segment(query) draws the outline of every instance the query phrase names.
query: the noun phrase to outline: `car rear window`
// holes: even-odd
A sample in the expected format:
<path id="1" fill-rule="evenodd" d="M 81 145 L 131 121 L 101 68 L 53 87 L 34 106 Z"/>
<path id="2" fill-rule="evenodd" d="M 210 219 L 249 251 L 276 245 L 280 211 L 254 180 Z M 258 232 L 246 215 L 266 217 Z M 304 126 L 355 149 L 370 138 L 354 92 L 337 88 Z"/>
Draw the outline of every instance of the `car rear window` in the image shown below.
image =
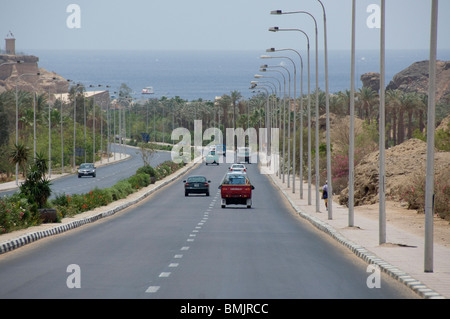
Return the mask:
<path id="1" fill-rule="evenodd" d="M 189 177 L 187 180 L 187 182 L 205 182 L 206 180 L 206 178 L 202 177 Z"/>
<path id="2" fill-rule="evenodd" d="M 235 178 L 230 178 L 230 184 L 235 185 L 241 185 L 245 184 L 245 178 L 243 177 L 233 177 Z"/>
<path id="3" fill-rule="evenodd" d="M 224 184 L 239 185 L 243 185 L 250 184 L 249 180 L 245 176 L 239 175 L 229 175 L 225 176 L 222 182 Z"/>

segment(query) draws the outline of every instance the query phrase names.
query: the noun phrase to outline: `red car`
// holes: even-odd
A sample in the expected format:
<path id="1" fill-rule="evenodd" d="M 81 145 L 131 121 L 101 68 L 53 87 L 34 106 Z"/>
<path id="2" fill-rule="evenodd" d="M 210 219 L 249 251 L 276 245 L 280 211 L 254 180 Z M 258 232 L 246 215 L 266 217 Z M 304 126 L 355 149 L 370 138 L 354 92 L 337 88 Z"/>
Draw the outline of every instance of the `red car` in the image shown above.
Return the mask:
<path id="1" fill-rule="evenodd" d="M 250 182 L 248 178 L 245 174 L 239 173 L 234 173 L 230 172 L 225 175 L 219 188 L 221 189 L 221 207 L 224 208 L 228 205 L 232 204 L 239 205 L 245 205 L 249 208 L 251 208 L 252 202 L 252 191 L 254 187 Z"/>

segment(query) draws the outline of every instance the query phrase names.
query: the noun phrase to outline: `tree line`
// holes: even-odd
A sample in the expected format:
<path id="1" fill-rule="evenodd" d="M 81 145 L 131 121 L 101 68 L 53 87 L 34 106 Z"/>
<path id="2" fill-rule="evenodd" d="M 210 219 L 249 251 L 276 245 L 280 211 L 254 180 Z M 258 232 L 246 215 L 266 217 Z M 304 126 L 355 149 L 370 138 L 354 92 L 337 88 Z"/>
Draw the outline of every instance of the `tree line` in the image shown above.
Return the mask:
<path id="1" fill-rule="evenodd" d="M 109 105 L 102 105 L 91 98 L 85 98 L 83 94 L 87 90 L 83 85 L 75 84 L 70 87 L 68 101 L 62 101 L 56 94 L 51 99 L 48 92 L 33 93 L 22 91 L 17 91 L 17 102 L 19 106 L 19 145 L 15 145 L 15 124 L 16 94 L 15 90 L 0 93 L 0 173 L 9 177 L 13 172 L 13 163 L 18 161 L 23 168 L 30 157 L 34 158 L 35 154 L 30 153 L 35 137 L 38 151 L 48 155 L 49 143 L 49 123 L 52 149 L 52 167 L 73 166 L 73 151 L 74 125 L 76 144 L 76 165 L 84 161 L 88 153 L 91 160 L 94 153 L 97 159 L 100 155 L 100 139 L 104 139 L 103 153 L 106 151 L 107 137 L 110 142 L 117 141 L 119 136 L 136 145 L 146 137 L 151 142 L 159 142 L 172 143 L 171 133 L 174 128 L 181 127 L 194 131 L 194 120 L 202 120 L 203 128 L 216 127 L 224 132 L 226 128 L 241 127 L 245 129 L 264 127 L 265 123 L 267 97 L 263 94 L 256 94 L 249 98 L 244 98 L 238 90 L 223 95 L 215 101 L 199 100 L 188 101 L 176 96 L 171 98 L 165 97 L 136 101 L 131 98 L 131 89 L 124 83 L 120 88 L 117 98 L 113 98 Z M 386 90 L 386 147 L 394 146 L 416 135 L 423 135 L 425 131 L 427 100 L 427 96 L 413 92 L 409 93 L 398 90 Z M 377 124 L 379 116 L 379 97 L 377 92 L 368 87 L 362 87 L 355 94 L 355 114 L 369 125 L 373 123 Z M 350 105 L 350 90 L 330 94 L 330 112 L 340 116 L 348 116 Z M 450 97 L 437 105 L 436 116 L 438 122 L 449 113 Z M 306 106 L 308 95 L 297 98 L 297 112 L 307 119 Z M 279 118 L 280 97 L 272 95 L 270 101 L 276 101 L 271 106 L 272 116 Z M 325 114 L 325 92 L 319 89 L 319 115 Z M 315 92 L 312 92 L 311 104 L 312 118 L 314 119 Z M 298 109 L 302 98 L 304 110 Z M 34 134 L 34 121 L 36 125 L 36 138 Z M 67 155 L 61 158 L 61 152 Z"/>

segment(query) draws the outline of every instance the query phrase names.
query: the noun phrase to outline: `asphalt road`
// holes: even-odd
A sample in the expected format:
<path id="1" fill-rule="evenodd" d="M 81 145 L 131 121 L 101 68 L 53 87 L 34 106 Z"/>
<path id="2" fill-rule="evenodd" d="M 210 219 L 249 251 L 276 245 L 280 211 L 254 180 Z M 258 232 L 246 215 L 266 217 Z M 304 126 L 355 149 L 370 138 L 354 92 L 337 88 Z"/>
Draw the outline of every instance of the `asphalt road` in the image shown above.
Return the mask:
<path id="1" fill-rule="evenodd" d="M 45 239 L 0 256 L 0 299 L 13 298 L 170 298 L 251 299 L 346 298 L 414 298 L 414 294 L 398 283 L 382 274 L 379 288 L 368 288 L 367 264 L 298 217 L 279 194 L 266 176 L 259 174 L 256 164 L 249 165 L 249 177 L 255 186 L 252 209 L 241 206 L 220 207 L 218 184 L 226 171 L 227 165 L 211 166 L 201 165 L 187 173 L 204 175 L 211 180 L 211 196 L 199 195 L 184 196 L 182 177 L 149 197 L 143 202 L 116 215 L 62 234 Z"/>
<path id="2" fill-rule="evenodd" d="M 84 177 L 78 178 L 77 174 L 70 175 L 53 180 L 51 185 L 52 193 L 50 199 L 54 198 L 58 195 L 63 193 L 67 195 L 87 193 L 88 192 L 96 187 L 101 188 L 111 187 L 119 181 L 127 178 L 135 174 L 137 169 L 144 165 L 143 161 L 138 149 L 130 147 L 125 147 L 125 152 L 131 156 L 127 159 L 103 166 L 97 168 L 97 174 L 95 178 L 91 177 Z M 153 167 L 167 160 L 171 160 L 171 156 L 170 152 L 159 151 L 154 153 L 151 159 L 150 163 Z M 0 197 L 11 195 L 19 190 L 18 189 L 0 192 Z M 118 154 L 116 159 L 120 158 Z"/>

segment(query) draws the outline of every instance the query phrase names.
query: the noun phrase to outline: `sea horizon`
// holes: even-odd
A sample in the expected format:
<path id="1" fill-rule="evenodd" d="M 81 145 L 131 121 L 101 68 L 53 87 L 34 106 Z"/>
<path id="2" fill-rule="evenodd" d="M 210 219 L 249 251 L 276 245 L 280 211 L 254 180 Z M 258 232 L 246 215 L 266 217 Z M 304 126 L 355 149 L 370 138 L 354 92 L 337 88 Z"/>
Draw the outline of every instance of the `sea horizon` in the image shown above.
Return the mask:
<path id="1" fill-rule="evenodd" d="M 199 99 L 210 100 L 236 90 L 240 92 L 245 99 L 254 95 L 249 89 L 251 81 L 272 81 L 278 87 L 278 81 L 272 78 L 277 77 L 283 87 L 283 77 L 277 72 L 260 72 L 260 65 L 267 64 L 274 67 L 281 64 L 290 70 L 291 84 L 294 84 L 293 64 L 287 59 L 261 59 L 260 55 L 289 56 L 297 66 L 297 96 L 300 96 L 300 61 L 298 55 L 276 52 L 268 54 L 263 50 L 113 50 L 58 50 L 28 49 L 20 51 L 27 55 L 36 55 L 39 59 L 38 66 L 75 82 L 84 84 L 88 89 L 89 85 L 101 85 L 104 90 L 108 84 L 111 94 L 119 90 L 120 84 L 125 83 L 132 89 L 134 98 L 139 99 L 170 97 L 178 96 L 183 99 L 190 101 Z M 329 93 L 350 90 L 350 50 L 329 50 L 328 55 Z M 392 79 L 393 76 L 416 62 L 429 59 L 429 52 L 425 50 L 386 50 L 386 87 Z M 379 50 L 356 50 L 355 88 L 362 88 L 361 75 L 370 72 L 379 72 Z M 324 61 L 323 51 L 319 51 L 318 67 L 319 71 L 319 89 L 325 90 Z M 313 49 L 310 53 L 310 71 L 311 91 L 315 91 L 315 54 Z M 303 60 L 303 93 L 307 95 L 307 53 L 299 50 Z M 450 50 L 438 50 L 437 60 L 450 60 Z M 142 95 L 141 90 L 146 87 L 151 87 L 155 90 L 153 95 Z M 261 74 L 268 78 L 255 79 L 254 74 Z M 285 72 L 287 87 L 289 75 Z M 293 89 L 291 85 L 291 94 L 293 97 Z"/>

